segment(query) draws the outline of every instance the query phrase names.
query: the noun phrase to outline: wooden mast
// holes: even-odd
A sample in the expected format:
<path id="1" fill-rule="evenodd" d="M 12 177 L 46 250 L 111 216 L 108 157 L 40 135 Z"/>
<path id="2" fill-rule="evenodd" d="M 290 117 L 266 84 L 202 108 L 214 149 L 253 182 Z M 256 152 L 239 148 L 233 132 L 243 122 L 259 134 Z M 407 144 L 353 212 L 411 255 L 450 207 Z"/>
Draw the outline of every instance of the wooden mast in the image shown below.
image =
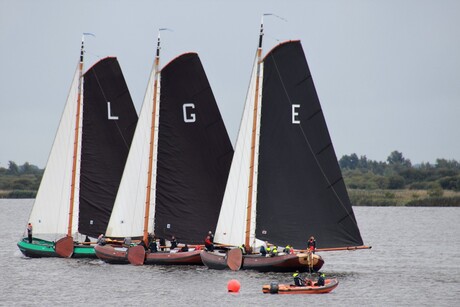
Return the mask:
<path id="1" fill-rule="evenodd" d="M 72 238 L 73 214 L 74 204 L 77 167 L 78 146 L 79 140 L 80 119 L 81 109 L 81 100 L 83 88 L 83 71 L 84 49 L 84 35 L 82 35 L 81 51 L 80 56 L 80 61 L 78 65 L 79 73 L 78 91 L 77 98 L 77 104 L 76 117 L 74 139 L 74 145 L 73 154 L 72 169 L 71 190 L 69 212 L 68 227 L 67 236 Z"/>
<path id="2" fill-rule="evenodd" d="M 256 136 L 257 128 L 257 119 L 259 99 L 259 91 L 260 67 L 262 59 L 262 50 L 263 28 L 263 16 L 262 18 L 259 37 L 259 43 L 257 51 L 257 69 L 256 74 L 255 93 L 253 115 L 253 120 L 251 142 L 251 147 L 250 166 L 249 173 L 248 196 L 247 213 L 245 237 L 245 245 L 248 249 L 250 245 L 251 221 L 252 203 L 253 193 L 254 171 L 255 149 Z"/>
<path id="3" fill-rule="evenodd" d="M 153 105 L 151 121 L 150 140 L 149 157 L 147 185 L 146 190 L 145 210 L 144 223 L 143 236 L 143 240 L 146 245 L 148 244 L 148 231 L 150 207 L 151 194 L 152 176 L 152 172 L 154 156 L 155 129 L 156 119 L 157 96 L 158 80 L 159 75 L 160 47 L 160 32 L 158 35 L 156 55 L 154 65 L 154 74 L 153 97 Z"/>

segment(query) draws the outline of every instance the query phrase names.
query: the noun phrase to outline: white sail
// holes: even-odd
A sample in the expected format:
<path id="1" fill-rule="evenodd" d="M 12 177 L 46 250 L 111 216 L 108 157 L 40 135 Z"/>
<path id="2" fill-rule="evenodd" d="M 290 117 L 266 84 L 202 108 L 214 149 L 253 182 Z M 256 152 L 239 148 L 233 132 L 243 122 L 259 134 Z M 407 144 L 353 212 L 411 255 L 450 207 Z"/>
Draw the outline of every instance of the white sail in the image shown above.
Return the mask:
<path id="1" fill-rule="evenodd" d="M 250 171 L 251 141 L 252 135 L 254 110 L 256 90 L 256 78 L 259 78 L 258 105 L 257 116 L 256 147 L 254 165 L 254 177 L 253 186 L 257 187 L 257 166 L 259 130 L 262 86 L 261 78 L 263 70 L 263 64 L 258 65 L 261 73 L 257 74 L 257 67 L 258 57 L 256 56 L 254 63 L 250 84 L 248 91 L 244 110 L 240 126 L 233 158 L 217 226 L 214 240 L 219 243 L 239 246 L 245 242 L 245 236 L 247 215 L 248 197 L 248 190 Z M 254 187 L 252 200 L 250 242 L 254 242 L 255 236 L 256 202 L 257 191 Z"/>
<path id="2" fill-rule="evenodd" d="M 152 114 L 154 103 L 154 82 L 156 71 L 155 66 L 151 73 L 139 118 L 134 135 L 119 188 L 113 209 L 107 229 L 106 235 L 110 237 L 138 237 L 143 236 L 143 232 L 148 178 L 147 174 L 149 163 L 149 155 L 152 121 Z M 158 103 L 156 103 L 154 135 L 154 157 L 152 173 L 151 191 L 149 217 L 149 232 L 153 232 L 154 208 L 155 200 L 157 143 L 158 135 L 159 113 L 160 77 L 158 77 L 157 96 Z"/>
<path id="3" fill-rule="evenodd" d="M 66 103 L 54 141 L 45 170 L 33 207 L 29 220 L 33 227 L 34 234 L 50 234 L 63 235 L 67 233 L 70 202 L 71 186 L 72 166 L 74 150 L 75 128 L 75 124 L 79 87 L 80 69 L 77 67 Z M 78 196 L 80 169 L 81 135 L 82 116 L 80 116 L 79 133 L 77 149 L 76 189 L 73 208 L 73 220 L 72 233 L 77 233 L 78 221 L 79 200 Z M 79 114 L 83 114 L 83 109 L 82 107 Z"/>

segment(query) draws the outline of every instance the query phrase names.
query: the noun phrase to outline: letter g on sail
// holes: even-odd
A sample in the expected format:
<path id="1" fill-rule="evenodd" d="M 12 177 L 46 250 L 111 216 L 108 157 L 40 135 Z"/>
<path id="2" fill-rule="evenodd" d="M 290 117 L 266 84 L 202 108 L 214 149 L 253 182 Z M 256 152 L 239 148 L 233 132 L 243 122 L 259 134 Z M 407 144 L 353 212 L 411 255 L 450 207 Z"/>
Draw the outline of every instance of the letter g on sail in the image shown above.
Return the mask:
<path id="1" fill-rule="evenodd" d="M 196 121 L 196 115 L 194 112 L 193 114 L 191 110 L 188 111 L 187 109 L 195 109 L 195 107 L 194 103 L 187 103 L 183 105 L 183 112 L 184 122 L 187 123 L 191 123 Z"/>

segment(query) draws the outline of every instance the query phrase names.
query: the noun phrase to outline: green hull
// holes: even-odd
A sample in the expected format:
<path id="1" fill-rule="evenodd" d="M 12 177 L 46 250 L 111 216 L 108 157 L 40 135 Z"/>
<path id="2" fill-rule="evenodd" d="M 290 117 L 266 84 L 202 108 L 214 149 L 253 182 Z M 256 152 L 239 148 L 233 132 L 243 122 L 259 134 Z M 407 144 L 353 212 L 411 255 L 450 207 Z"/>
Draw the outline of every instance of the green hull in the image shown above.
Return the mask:
<path id="1" fill-rule="evenodd" d="M 54 247 L 54 242 L 41 239 L 37 238 L 33 238 L 33 242 L 29 244 L 27 236 L 17 243 L 17 245 L 23 254 L 27 257 L 35 258 L 48 257 L 60 257 L 56 253 Z M 93 246 L 83 245 L 74 245 L 74 250 L 72 258 L 97 258 Z"/>

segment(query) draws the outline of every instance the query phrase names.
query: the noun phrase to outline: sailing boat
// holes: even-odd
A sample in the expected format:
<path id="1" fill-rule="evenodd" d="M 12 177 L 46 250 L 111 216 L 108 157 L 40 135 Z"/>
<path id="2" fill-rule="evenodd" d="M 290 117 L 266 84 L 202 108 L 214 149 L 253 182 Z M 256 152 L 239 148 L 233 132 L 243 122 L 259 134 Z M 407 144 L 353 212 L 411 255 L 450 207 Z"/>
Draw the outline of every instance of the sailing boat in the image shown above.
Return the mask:
<path id="1" fill-rule="evenodd" d="M 84 37 L 83 35 L 80 58 L 63 113 L 31 214 L 28 222 L 32 224 L 34 234 L 43 238 L 34 237 L 30 243 L 26 236 L 17 245 L 24 255 L 30 257 L 96 257 L 92 245 L 77 242 L 79 234 L 94 237 L 105 232 L 109 219 L 137 121 L 137 115 L 117 58 L 108 57 L 99 61 L 83 75 Z"/>
<path id="2" fill-rule="evenodd" d="M 307 239 L 311 234 L 318 238 L 318 249 L 329 247 L 349 249 L 362 248 L 363 244 L 332 144 L 314 85 L 300 41 L 290 41 L 279 44 L 262 59 L 263 21 L 260 30 L 259 43 L 234 155 L 215 235 L 215 242 L 230 246 L 244 246 L 249 250 L 256 251 L 265 241 L 277 246 L 306 246 Z M 211 269 L 251 269 L 261 271 L 318 271 L 325 261 L 317 254 L 304 252 L 267 257 L 251 253 L 244 256 L 238 247 L 225 252 L 203 252 L 201 256 L 204 264 Z"/>
<path id="3" fill-rule="evenodd" d="M 133 141 L 106 234 L 109 238 L 140 238 L 147 247 L 150 243 L 149 235 L 170 240 L 174 236 L 180 242 L 186 244 L 201 244 L 209 230 L 215 229 L 233 154 L 233 149 L 210 86 L 200 60 L 196 53 L 188 53 L 180 55 L 159 71 L 160 51 L 160 35 L 158 35 L 156 56 Z M 146 252 L 143 246 L 122 247 L 108 244 L 103 246 L 99 245 L 95 247 L 96 254 L 102 260 L 109 263 L 156 264 L 202 264 L 199 249 L 191 249 L 186 252 Z"/>

